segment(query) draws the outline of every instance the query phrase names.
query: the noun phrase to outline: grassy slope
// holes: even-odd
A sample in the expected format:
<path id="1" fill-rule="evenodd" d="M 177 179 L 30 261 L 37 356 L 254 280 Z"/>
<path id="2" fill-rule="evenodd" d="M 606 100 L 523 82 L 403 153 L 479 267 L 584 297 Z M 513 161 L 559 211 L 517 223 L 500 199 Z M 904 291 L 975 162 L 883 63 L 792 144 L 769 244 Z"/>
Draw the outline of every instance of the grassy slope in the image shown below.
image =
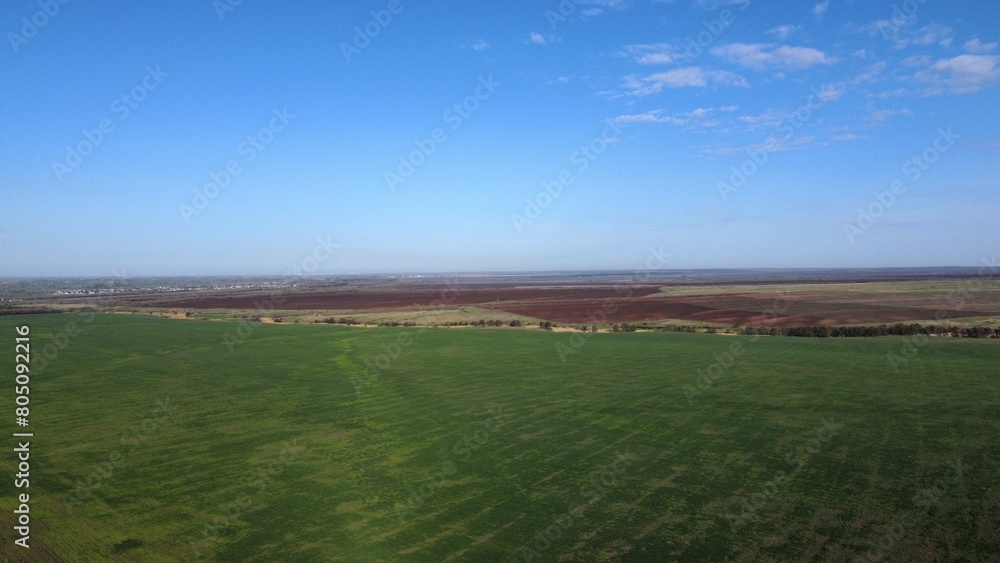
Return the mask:
<path id="1" fill-rule="evenodd" d="M 615 555 L 634 560 L 798 559 L 802 555 L 848 561 L 885 536 L 885 528 L 907 514 L 917 515 L 887 552 L 890 560 L 919 560 L 933 555 L 982 559 L 1000 550 L 997 467 L 1000 450 L 1000 347 L 996 342 L 933 340 L 896 374 L 885 355 L 903 350 L 902 339 L 763 339 L 687 334 L 598 334 L 562 363 L 555 347 L 574 336 L 530 330 L 363 330 L 324 326 L 254 326 L 254 334 L 230 354 L 222 339 L 238 325 L 116 315 L 56 316 L 0 318 L 0 333 L 13 339 L 15 322 L 30 322 L 36 355 L 52 333 L 74 319 L 85 328 L 32 382 L 33 542 L 70 559 L 172 560 L 192 558 L 189 540 L 205 538 L 206 524 L 219 524 L 200 545 L 202 557 L 224 560 L 508 560 L 576 502 L 586 507 L 552 542 L 538 541 L 536 561 Z M 733 530 L 725 518 L 765 486 L 830 418 L 844 426 L 804 458 L 802 468 L 758 498 L 757 519 Z M 356 393 L 349 377 L 403 333 L 412 339 L 382 375 Z M 690 405 L 682 390 L 736 341 L 747 351 Z M 69 512 L 60 500 L 115 452 L 123 455 L 89 498 Z M 918 509 L 912 495 L 950 474 L 946 463 L 962 459 L 962 482 L 950 484 L 928 510 Z M 135 447 L 120 436 L 148 419 L 164 397 L 177 409 L 141 431 Z M 9 529 L 14 488 L 4 479 L 0 503 L 0 524 Z M 401 519 L 394 509 L 423 485 L 428 497 Z M 503 406 L 505 425 L 482 431 L 492 405 Z M 293 439 L 301 449 L 295 459 L 281 463 L 282 446 Z M 602 495 L 587 484 L 613 467 Z M 454 470 L 443 480 L 430 476 L 444 467 Z M 0 467 L 10 472 L 12 455 L 4 455 Z M 14 405 L 9 386 L 0 403 Z M 478 449 L 460 446 L 466 436 Z"/>

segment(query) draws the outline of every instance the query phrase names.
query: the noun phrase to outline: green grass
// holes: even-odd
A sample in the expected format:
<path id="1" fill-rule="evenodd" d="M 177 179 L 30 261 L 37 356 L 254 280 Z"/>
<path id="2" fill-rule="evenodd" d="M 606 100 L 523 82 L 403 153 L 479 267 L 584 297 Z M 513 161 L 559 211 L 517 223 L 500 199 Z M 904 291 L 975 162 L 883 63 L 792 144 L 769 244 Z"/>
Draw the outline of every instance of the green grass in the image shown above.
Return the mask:
<path id="1" fill-rule="evenodd" d="M 872 550 L 893 523 L 907 523 L 885 551 L 887 560 L 988 560 L 1000 551 L 1000 472 L 1000 342 L 932 338 L 896 373 L 885 358 L 905 348 L 904 339 L 790 339 L 659 333 L 576 335 L 535 330 L 357 329 L 322 325 L 252 325 L 253 333 L 229 353 L 223 335 L 236 333 L 237 323 L 166 320 L 148 315 L 63 315 L 0 317 L 0 333 L 13 343 L 15 324 L 30 324 L 35 365 L 50 336 L 74 320 L 83 328 L 32 380 L 32 554 L 48 550 L 66 560 L 471 561 L 524 560 L 520 547 L 535 548 L 534 561 L 579 560 L 689 561 L 851 560 Z M 746 352 L 689 402 L 685 392 L 735 342 Z M 63 499 L 103 465 L 99 486 L 69 511 Z M 9 478 L 0 485 L 0 522 L 9 535 L 15 491 Z M 386 363 L 385 348 L 396 356 L 377 378 L 358 379 L 368 362 Z M 752 500 L 756 518 L 734 528 L 726 516 L 740 513 Z M 400 517 L 398 510 L 422 487 L 426 497 Z M 547 541 L 536 538 L 557 520 L 567 527 Z M 13 408 L 12 386 L 5 386 L 0 403 Z M 816 440 L 818 430 L 831 421 L 842 426 Z M 10 450 L 0 460 L 7 475 L 14 473 Z M 561 361 L 557 344 L 577 350 Z M 0 556 L 19 555 L 5 540 Z M 961 459 L 961 480 L 947 465 Z M 14 366 L 12 345 L 0 364 Z M 156 410 L 163 399 L 173 411 Z M 924 500 L 936 485 L 935 501 Z"/>

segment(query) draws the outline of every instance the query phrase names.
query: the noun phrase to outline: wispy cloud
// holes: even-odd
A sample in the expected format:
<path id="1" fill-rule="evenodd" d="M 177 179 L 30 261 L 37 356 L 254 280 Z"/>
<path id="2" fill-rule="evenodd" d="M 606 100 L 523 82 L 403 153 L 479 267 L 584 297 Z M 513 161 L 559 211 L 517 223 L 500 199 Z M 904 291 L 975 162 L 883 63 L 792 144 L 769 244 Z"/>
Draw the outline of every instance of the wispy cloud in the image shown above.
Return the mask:
<path id="1" fill-rule="evenodd" d="M 947 93 L 956 94 L 965 94 L 979 91 L 993 85 L 1000 77 L 1000 56 L 963 54 L 950 59 L 940 60 L 934 63 L 927 69 L 917 73 L 916 80 L 928 84 L 927 95 L 938 95 Z"/>
<path id="2" fill-rule="evenodd" d="M 696 0 L 694 6 L 706 10 L 717 10 L 724 7 L 733 6 L 739 6 L 744 7 L 750 5 L 750 0 Z"/>
<path id="3" fill-rule="evenodd" d="M 826 0 L 815 5 L 813 9 L 813 13 L 818 19 L 824 16 L 828 10 L 830 2 L 830 0 Z"/>
<path id="4" fill-rule="evenodd" d="M 842 142 L 860 140 L 869 138 L 866 136 L 860 135 L 853 133 L 844 133 L 830 136 L 830 140 Z"/>
<path id="5" fill-rule="evenodd" d="M 748 83 L 743 77 L 728 71 L 707 69 L 700 67 L 687 67 L 640 77 L 632 75 L 626 77 L 624 85 L 630 95 L 637 96 L 645 96 L 661 92 L 665 88 L 674 89 L 678 88 L 701 87 L 711 85 L 721 85 L 739 87 L 748 87 Z"/>
<path id="6" fill-rule="evenodd" d="M 613 121 L 626 124 L 647 123 L 662 123 L 688 127 L 716 127 L 723 123 L 713 117 L 718 113 L 729 113 L 737 110 L 738 106 L 725 106 L 717 108 L 698 108 L 688 112 L 667 114 L 661 109 L 652 110 L 639 114 L 628 114 L 615 117 Z"/>
<path id="7" fill-rule="evenodd" d="M 764 129 L 775 129 L 788 117 L 788 113 L 774 109 L 769 109 L 761 113 L 737 116 L 737 122 L 747 131 L 756 131 Z"/>
<path id="8" fill-rule="evenodd" d="M 802 149 L 816 141 L 816 136 L 800 136 L 788 139 L 773 137 L 762 143 L 739 146 L 720 146 L 698 150 L 699 154 L 706 155 L 728 156 L 735 154 L 746 154 L 747 152 L 764 153 L 783 152 Z"/>
<path id="9" fill-rule="evenodd" d="M 637 63 L 644 64 L 670 64 L 675 63 L 679 57 L 678 49 L 666 43 L 651 43 L 649 44 L 636 44 L 625 46 L 625 54 L 633 58 Z"/>
<path id="10" fill-rule="evenodd" d="M 868 25 L 865 29 L 870 36 L 880 36 L 890 41 L 892 48 L 896 50 L 901 50 L 913 46 L 923 46 L 938 45 L 944 47 L 950 47 L 954 40 L 953 36 L 954 32 L 951 27 L 938 24 L 933 24 L 915 28 L 916 18 L 907 20 L 901 24 L 895 24 L 887 20 L 878 20 Z"/>
<path id="11" fill-rule="evenodd" d="M 907 89 L 903 88 L 893 90 L 879 93 L 877 96 L 880 99 L 888 99 L 901 97 L 907 94 Z"/>
<path id="12" fill-rule="evenodd" d="M 627 0 L 571 0 L 571 3 L 585 8 L 580 11 L 580 19 L 586 19 L 596 17 L 602 15 L 607 10 L 622 11 L 630 7 L 631 2 Z"/>
<path id="13" fill-rule="evenodd" d="M 837 61 L 820 51 L 812 48 L 786 45 L 733 43 L 711 49 L 711 54 L 745 67 L 759 70 L 771 67 L 798 69 L 804 69 L 816 65 L 830 65 Z"/>
<path id="14" fill-rule="evenodd" d="M 536 32 L 530 32 L 526 40 L 527 44 L 543 46 L 560 41 L 558 37 L 553 35 L 543 34 Z"/>
<path id="15" fill-rule="evenodd" d="M 877 124 L 883 122 L 892 117 L 897 116 L 912 116 L 913 112 L 908 109 L 904 108 L 899 110 L 880 110 L 874 111 L 869 115 L 868 119 L 871 124 Z"/>
<path id="16" fill-rule="evenodd" d="M 984 44 L 977 38 L 967 41 L 964 46 L 965 50 L 969 53 L 974 54 L 985 54 L 993 52 L 997 47 L 997 43 Z"/>
<path id="17" fill-rule="evenodd" d="M 623 10 L 629 6 L 631 2 L 627 0 L 575 0 L 576 4 L 587 5 L 593 5 L 615 10 Z"/>
<path id="18" fill-rule="evenodd" d="M 884 60 L 870 65 L 860 74 L 854 77 L 851 81 L 852 84 L 860 84 L 877 82 L 889 65 Z"/>
<path id="19" fill-rule="evenodd" d="M 793 34 L 798 32 L 802 29 L 799 25 L 784 24 L 786 25 L 781 25 L 766 31 L 767 34 L 772 35 L 780 39 L 786 39 Z"/>

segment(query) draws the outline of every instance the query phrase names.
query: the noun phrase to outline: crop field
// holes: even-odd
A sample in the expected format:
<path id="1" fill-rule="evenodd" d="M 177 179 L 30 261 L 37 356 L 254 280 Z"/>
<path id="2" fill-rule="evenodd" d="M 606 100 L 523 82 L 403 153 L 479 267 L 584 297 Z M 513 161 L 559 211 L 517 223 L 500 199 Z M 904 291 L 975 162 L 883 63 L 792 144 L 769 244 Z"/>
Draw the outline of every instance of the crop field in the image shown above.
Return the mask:
<path id="1" fill-rule="evenodd" d="M 0 333 L 13 340 L 15 325 L 31 326 L 32 560 L 218 561 L 990 561 L 1000 552 L 1000 342 L 987 340 L 930 338 L 801 339 L 673 333 L 556 333 L 534 329 L 351 328 L 340 326 L 210 322 L 131 315 L 67 313 L 0 317 Z M 16 492 L 10 479 L 1 484 L 0 524 L 11 529 Z M 20 553 L 4 543 L 0 556 L 17 561 Z M 7 474 L 17 473 L 9 455 L 0 460 Z M 12 387 L 6 386 L 3 402 L 13 404 Z"/>
<path id="2" fill-rule="evenodd" d="M 361 322 L 413 322 L 424 326 L 485 318 L 534 322 L 542 320 L 566 324 L 601 324 L 636 322 L 696 324 L 703 327 L 762 326 L 784 327 L 862 325 L 904 322 L 936 323 L 939 318 L 962 325 L 995 326 L 1000 313 L 1000 281 L 986 278 L 873 281 L 829 281 L 821 283 L 681 283 L 660 285 L 648 280 L 593 281 L 591 286 L 567 276 L 544 283 L 524 279 L 519 286 L 508 280 L 474 279 L 401 281 L 391 287 L 355 282 L 339 282 L 269 291 L 189 291 L 160 295 L 128 295 L 95 299 L 92 303 L 107 310 L 173 311 L 238 311 L 307 322 L 332 316 L 353 318 Z M 61 299 L 42 298 L 37 304 L 59 307 L 80 307 L 80 297 Z"/>

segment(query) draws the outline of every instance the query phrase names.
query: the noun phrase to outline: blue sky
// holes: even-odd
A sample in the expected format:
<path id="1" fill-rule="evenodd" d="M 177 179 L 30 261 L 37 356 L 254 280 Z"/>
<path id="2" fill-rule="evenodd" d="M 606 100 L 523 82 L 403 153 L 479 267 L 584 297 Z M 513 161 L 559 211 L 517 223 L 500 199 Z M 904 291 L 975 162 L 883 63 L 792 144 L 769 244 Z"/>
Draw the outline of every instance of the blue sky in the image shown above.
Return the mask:
<path id="1" fill-rule="evenodd" d="M 669 255 L 662 268 L 849 267 L 976 265 L 997 255 L 1000 202 L 1000 51 L 997 47 L 1000 4 L 982 2 L 647 0 L 440 2 L 265 3 L 259 0 L 104 2 L 6 1 L 0 19 L 5 41 L 0 58 L 0 144 L 0 275 L 284 274 L 302 263 L 315 273 L 642 269 L 652 249 Z"/>

